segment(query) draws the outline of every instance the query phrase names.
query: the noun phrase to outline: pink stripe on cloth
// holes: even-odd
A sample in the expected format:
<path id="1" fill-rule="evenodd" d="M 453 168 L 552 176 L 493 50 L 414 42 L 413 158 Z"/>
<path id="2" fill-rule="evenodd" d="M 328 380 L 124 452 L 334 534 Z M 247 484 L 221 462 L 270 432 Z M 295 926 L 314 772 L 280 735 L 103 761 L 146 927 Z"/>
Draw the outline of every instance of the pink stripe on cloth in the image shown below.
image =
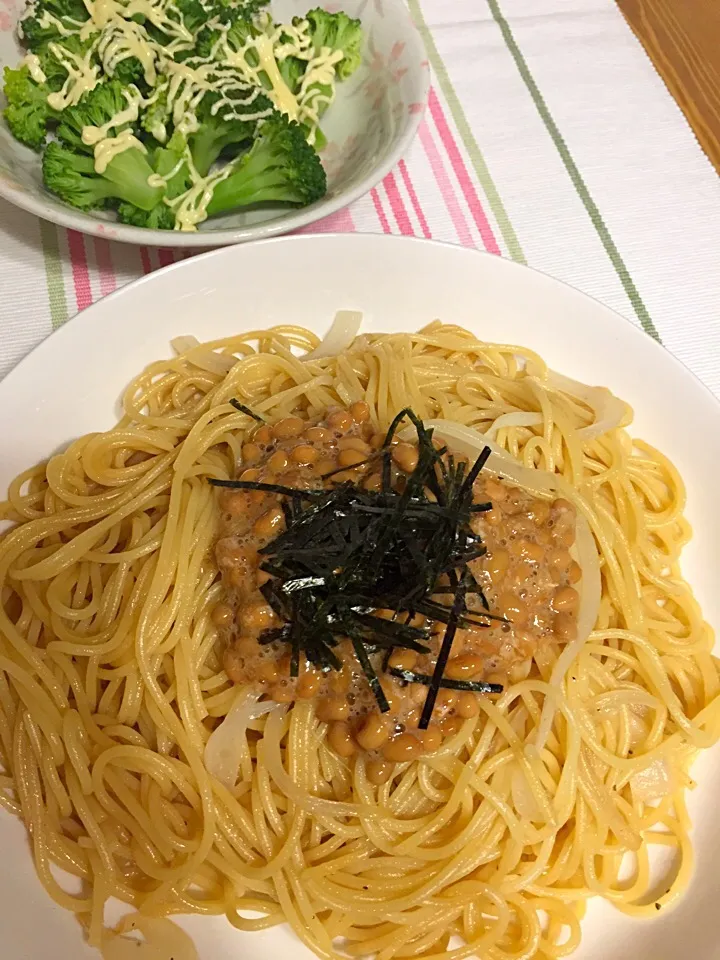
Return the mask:
<path id="1" fill-rule="evenodd" d="M 419 136 L 452 222 L 461 245 L 471 247 L 475 246 L 471 232 L 443 163 L 425 119 L 424 118 L 419 127 Z"/>
<path id="2" fill-rule="evenodd" d="M 426 239 L 431 239 L 432 235 L 427 222 L 426 218 L 422 209 L 405 161 L 401 159 L 399 162 L 399 169 L 416 215 L 420 224 L 423 234 Z"/>
<path id="3" fill-rule="evenodd" d="M 375 210 L 384 233 L 390 233 L 391 229 L 385 213 L 381 199 L 376 188 L 371 189 L 371 196 Z"/>
<path id="4" fill-rule="evenodd" d="M 294 232 L 304 234 L 311 233 L 356 232 L 356 227 L 352 214 L 349 207 L 345 207 L 314 223 L 300 228 Z"/>
<path id="5" fill-rule="evenodd" d="M 394 175 L 391 171 L 386 176 L 383 181 L 393 215 L 402 235 L 409 236 L 414 235 L 414 231 L 412 226 L 402 197 L 399 191 Z"/>
<path id="6" fill-rule="evenodd" d="M 175 262 L 175 257 L 173 251 L 168 248 L 158 248 L 158 255 L 159 261 L 161 268 Z"/>
<path id="7" fill-rule="evenodd" d="M 67 229 L 68 247 L 71 263 L 76 302 L 78 310 L 82 310 L 90 306 L 93 301 L 84 240 L 83 236 L 76 231 Z"/>
<path id="8" fill-rule="evenodd" d="M 428 100 L 429 109 L 464 196 L 487 251 L 494 254 L 500 255 L 500 249 L 464 162 L 459 149 L 450 129 L 435 90 L 431 87 L 429 91 Z"/>
<path id="9" fill-rule="evenodd" d="M 94 240 L 96 261 L 98 269 L 100 290 L 101 296 L 105 296 L 113 292 L 117 285 L 112 258 L 110 243 L 104 238 L 96 237 Z"/>
<path id="10" fill-rule="evenodd" d="M 149 249 L 144 246 L 139 248 L 141 264 L 142 268 L 144 274 L 148 274 L 153 268 L 150 260 Z"/>

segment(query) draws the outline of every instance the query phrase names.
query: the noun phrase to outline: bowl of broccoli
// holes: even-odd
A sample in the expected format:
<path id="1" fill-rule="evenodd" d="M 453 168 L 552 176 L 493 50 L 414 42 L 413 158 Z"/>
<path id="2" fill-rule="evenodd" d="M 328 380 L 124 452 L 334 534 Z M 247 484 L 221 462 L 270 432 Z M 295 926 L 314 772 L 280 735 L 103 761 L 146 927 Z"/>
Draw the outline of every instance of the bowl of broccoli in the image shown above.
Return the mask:
<path id="1" fill-rule="evenodd" d="M 424 49 L 402 0 L 342 0 L 314 8 L 305 0 L 72 0 L 28 0 L 10 30 L 0 32 L 0 64 L 3 68 L 0 132 L 0 196 L 41 217 L 84 232 L 133 243 L 204 248 L 286 233 L 340 210 L 380 181 L 402 155 L 417 129 L 427 93 L 428 73 Z"/>

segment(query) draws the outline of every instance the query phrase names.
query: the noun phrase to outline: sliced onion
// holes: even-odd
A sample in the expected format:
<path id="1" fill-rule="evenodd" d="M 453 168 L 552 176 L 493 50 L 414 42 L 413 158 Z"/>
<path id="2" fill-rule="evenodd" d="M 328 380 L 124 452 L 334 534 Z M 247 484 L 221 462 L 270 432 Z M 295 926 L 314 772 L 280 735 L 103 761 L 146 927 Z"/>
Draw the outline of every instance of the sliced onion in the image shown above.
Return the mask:
<path id="1" fill-rule="evenodd" d="M 628 712 L 628 722 L 629 744 L 631 749 L 647 740 L 648 732 L 648 725 L 644 718 L 631 710 Z"/>
<path id="2" fill-rule="evenodd" d="M 493 439 L 471 427 L 443 419 L 425 421 L 425 427 L 433 429 L 435 437 L 445 442 L 456 452 L 464 455 L 473 460 L 477 458 L 485 447 L 490 447 L 492 453 L 483 469 L 486 473 L 508 479 L 530 492 L 546 497 L 557 494 L 559 478 L 545 471 L 536 470 L 525 467 L 509 454 Z M 415 434 L 415 427 L 407 427 L 398 432 L 401 439 L 411 439 Z"/>
<path id="3" fill-rule="evenodd" d="M 664 757 L 656 757 L 650 764 L 632 775 L 628 781 L 635 801 L 647 802 L 657 800 L 669 795 L 673 789 L 671 770 Z"/>
<path id="4" fill-rule="evenodd" d="M 302 360 L 314 360 L 338 356 L 350 346 L 360 330 L 363 316 L 361 312 L 350 310 L 340 310 L 336 314 L 330 328 L 316 348 L 304 356 Z"/>
<path id="5" fill-rule="evenodd" d="M 606 827 L 613 831 L 622 845 L 631 851 L 638 850 L 642 841 L 640 834 L 634 832 L 616 805 L 616 799 L 611 791 L 601 779 L 602 775 L 600 771 L 594 770 L 589 755 L 589 748 L 583 746 L 580 750 L 577 773 L 579 790 L 601 827 Z"/>
<path id="6" fill-rule="evenodd" d="M 272 701 L 259 701 L 259 695 L 251 690 L 241 690 L 225 718 L 211 735 L 205 747 L 204 760 L 207 771 L 230 790 L 235 786 L 240 775 L 243 756 L 247 751 L 247 728 L 251 721 L 277 708 L 278 704 Z"/>
<path id="7" fill-rule="evenodd" d="M 588 405 L 594 411 L 594 422 L 578 430 L 578 436 L 586 442 L 596 438 L 626 422 L 631 412 L 630 407 L 605 387 L 592 387 L 550 370 L 544 383 L 557 391 L 570 395 Z"/>
<path id="8" fill-rule="evenodd" d="M 181 355 L 201 345 L 199 341 L 194 335 L 181 335 L 171 340 L 171 346 L 177 355 Z"/>
<path id="9" fill-rule="evenodd" d="M 553 667 L 549 683 L 551 695 L 545 698 L 535 742 L 536 750 L 542 750 L 549 734 L 557 707 L 557 697 L 551 693 L 561 689 L 568 669 L 581 651 L 596 623 L 601 597 L 601 578 L 598 552 L 592 532 L 585 516 L 578 510 L 576 516 L 576 538 L 572 551 L 582 570 L 576 639 L 566 645 Z M 493 451 L 483 470 L 489 473 L 510 480 L 529 492 L 546 497 L 562 493 L 571 500 L 576 500 L 574 488 L 561 476 L 544 471 L 527 468 L 521 464 L 494 441 L 470 427 L 445 420 L 430 420 L 425 422 L 426 428 L 433 428 L 434 436 L 448 444 L 454 451 L 466 455 L 472 460 L 476 459 L 487 445 Z M 415 428 L 406 428 L 400 434 L 404 439 L 412 436 Z"/>
<path id="10" fill-rule="evenodd" d="M 590 704 L 599 715 L 610 715 L 617 712 L 618 708 L 622 706 L 627 706 L 635 710 L 640 710 L 643 714 L 647 708 L 656 709 L 659 703 L 658 699 L 646 691 L 638 689 L 624 687 L 619 689 L 610 690 L 594 697 Z"/>
<path id="11" fill-rule="evenodd" d="M 225 376 L 233 367 L 238 362 L 236 358 L 227 354 L 217 353 L 208 349 L 204 349 L 195 336 L 190 335 L 173 338 L 171 345 L 178 355 L 182 355 L 188 362 L 197 367 L 208 372 Z"/>
<path id="12" fill-rule="evenodd" d="M 514 427 L 529 427 L 543 424 L 543 416 L 539 413 L 517 411 L 515 412 L 503 414 L 494 421 L 487 429 L 485 436 L 494 436 L 499 430 Z"/>
<path id="13" fill-rule="evenodd" d="M 602 589 L 599 558 L 596 543 L 589 524 L 584 515 L 578 511 L 576 515 L 576 540 L 571 551 L 582 570 L 582 585 L 577 624 L 578 636 L 587 638 L 595 626 L 600 605 Z"/>

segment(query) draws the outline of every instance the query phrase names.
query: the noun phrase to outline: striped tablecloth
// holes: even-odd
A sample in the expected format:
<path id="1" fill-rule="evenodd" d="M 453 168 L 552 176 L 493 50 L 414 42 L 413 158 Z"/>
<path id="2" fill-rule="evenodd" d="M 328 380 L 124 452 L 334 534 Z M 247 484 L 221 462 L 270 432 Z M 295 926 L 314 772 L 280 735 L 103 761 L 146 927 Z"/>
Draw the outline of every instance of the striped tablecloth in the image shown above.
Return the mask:
<path id="1" fill-rule="evenodd" d="M 683 117 L 612 0 L 408 0 L 426 44 L 433 72 L 428 110 L 411 151 L 379 187 L 347 209 L 310 228 L 314 231 L 355 231 L 397 233 L 437 239 L 484 250 L 530 264 L 595 296 L 659 339 L 720 396 L 720 238 L 720 182 Z M 45 223 L 0 201 L 0 377 L 56 327 L 124 283 L 175 260 L 177 252 L 113 244 Z"/>

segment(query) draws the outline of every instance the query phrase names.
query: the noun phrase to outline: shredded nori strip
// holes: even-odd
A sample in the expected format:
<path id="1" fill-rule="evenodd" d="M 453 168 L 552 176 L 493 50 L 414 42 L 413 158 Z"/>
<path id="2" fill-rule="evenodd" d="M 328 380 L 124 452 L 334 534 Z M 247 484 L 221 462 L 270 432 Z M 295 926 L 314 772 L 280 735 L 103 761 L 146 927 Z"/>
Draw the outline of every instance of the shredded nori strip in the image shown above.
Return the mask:
<path id="1" fill-rule="evenodd" d="M 239 401 L 235 398 L 230 398 L 228 402 L 236 409 L 260 423 L 264 423 L 266 422 L 264 418 Z"/>
<path id="2" fill-rule="evenodd" d="M 427 695 L 418 725 L 419 729 L 427 729 L 430 721 L 450 653 L 453 641 L 459 625 L 459 616 L 464 609 L 468 587 L 464 579 L 457 582 L 453 604 L 440 650 L 431 679 Z"/>
<path id="3" fill-rule="evenodd" d="M 367 650 L 362 642 L 359 638 L 353 637 L 352 642 L 358 661 L 362 667 L 369 684 L 378 704 L 380 712 L 388 712 L 390 707 L 382 687 L 375 671 L 369 659 Z"/>
<path id="4" fill-rule="evenodd" d="M 343 666 L 334 648 L 348 638 L 382 713 L 390 708 L 370 656 L 384 651 L 382 672 L 388 672 L 389 655 L 396 647 L 429 654 L 430 629 L 411 625 L 416 614 L 447 624 L 433 676 L 409 674 L 401 679 L 428 684 L 428 691 L 419 726 L 427 728 L 440 687 L 495 693 L 495 686 L 444 680 L 443 674 L 457 629 L 490 627 L 493 621 L 507 622 L 489 612 L 486 597 L 468 565 L 487 551 L 480 536 L 471 529 L 472 515 L 492 508 L 492 503 L 473 504 L 473 485 L 491 451 L 486 447 L 471 467 L 465 462 L 457 463 L 444 446 L 435 447 L 432 431 L 408 408 L 393 418 L 382 447 L 359 466 L 380 462 L 382 483 L 378 492 L 347 481 L 328 488 L 303 490 L 280 484 L 210 478 L 211 485 L 233 489 L 258 490 L 280 496 L 287 528 L 260 550 L 261 569 L 272 576 L 260 590 L 283 626 L 261 633 L 259 643 L 281 643 L 290 646 L 290 676 L 298 676 L 300 655 L 322 670 L 339 669 Z M 412 473 L 401 473 L 392 463 L 392 442 L 404 418 L 411 420 L 417 434 L 418 462 Z M 468 599 L 476 597 L 483 610 L 468 609 Z M 446 593 L 454 596 L 450 605 L 437 600 Z M 376 615 L 379 610 L 393 611 L 391 619 Z"/>

